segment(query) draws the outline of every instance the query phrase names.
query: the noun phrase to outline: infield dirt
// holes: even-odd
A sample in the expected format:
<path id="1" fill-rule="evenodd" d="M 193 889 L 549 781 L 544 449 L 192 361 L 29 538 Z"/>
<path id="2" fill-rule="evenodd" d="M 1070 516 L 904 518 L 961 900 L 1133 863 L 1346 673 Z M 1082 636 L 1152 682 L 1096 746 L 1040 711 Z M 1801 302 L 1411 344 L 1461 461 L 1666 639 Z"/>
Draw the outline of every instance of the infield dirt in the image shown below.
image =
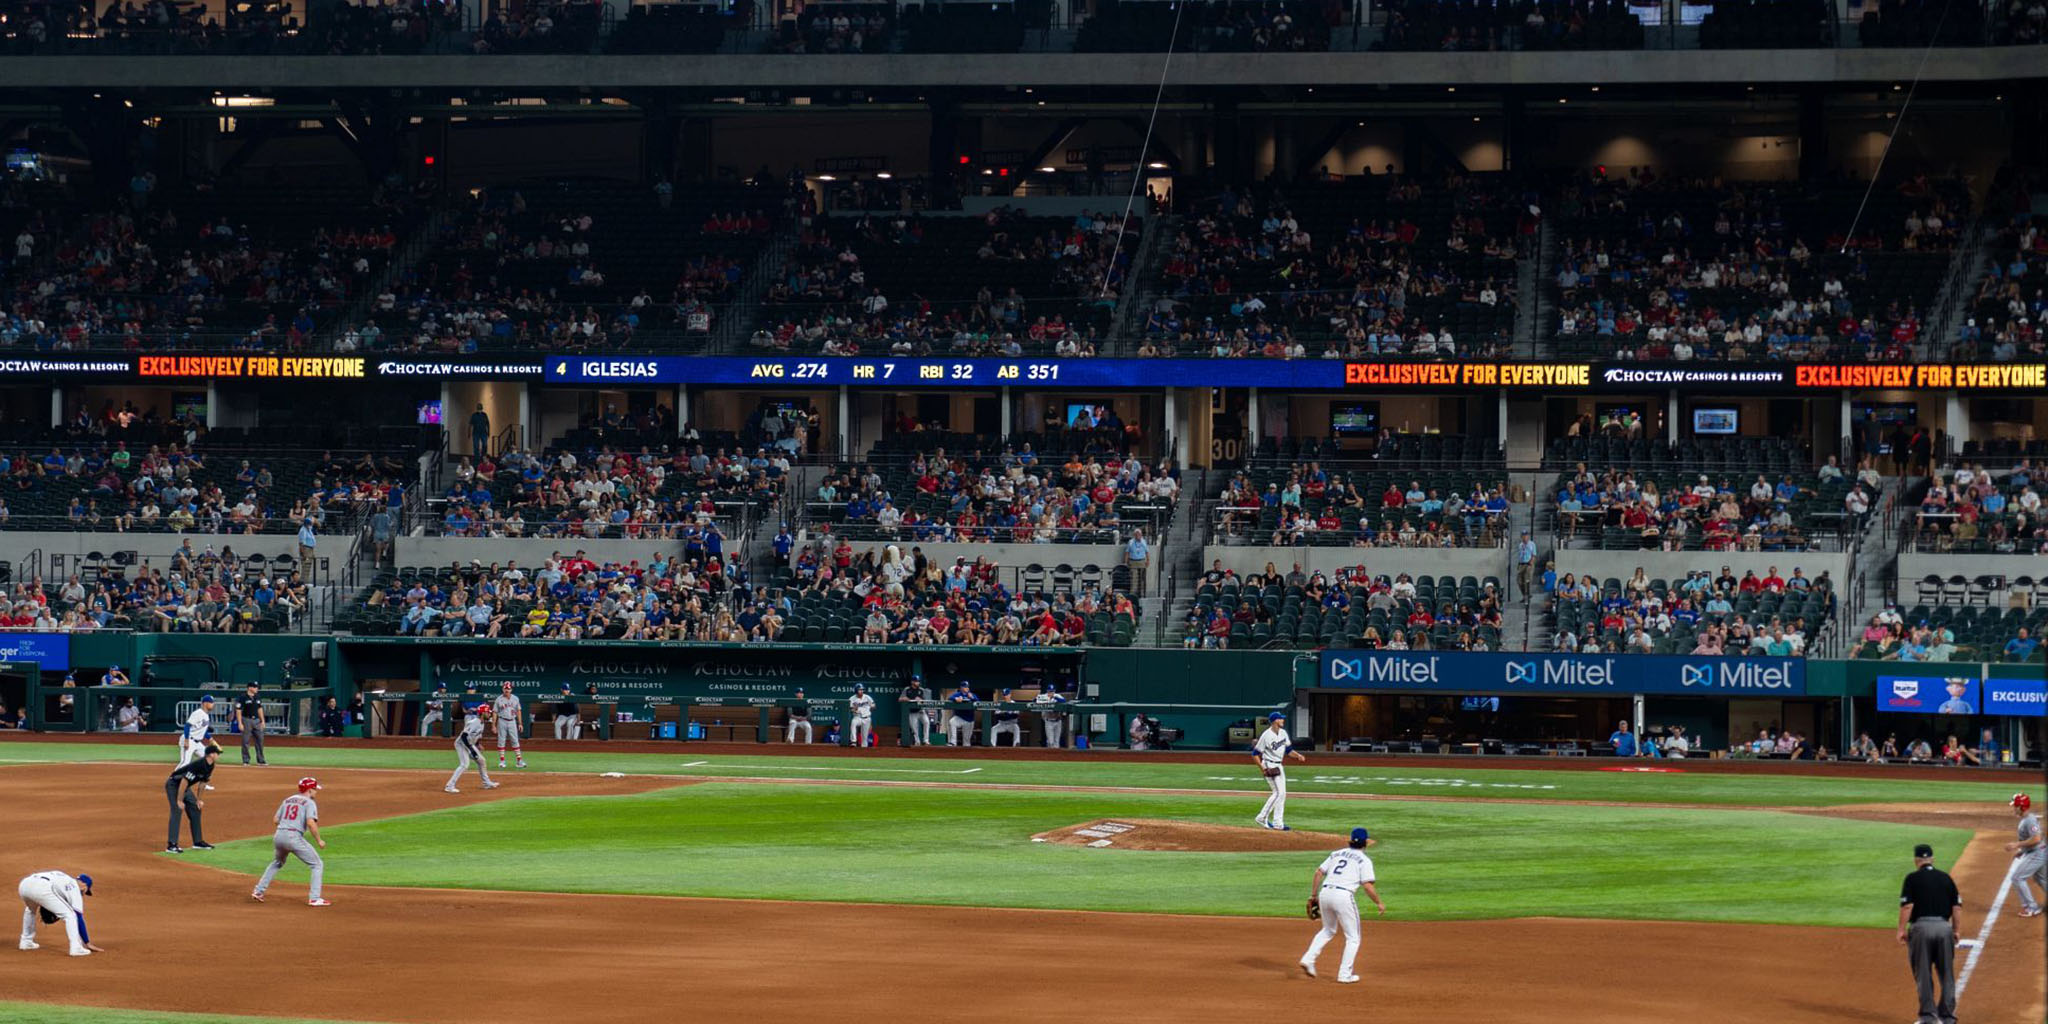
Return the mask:
<path id="1" fill-rule="evenodd" d="M 11 813 L 0 839 L 0 880 L 54 868 L 95 874 L 92 926 L 108 954 L 75 960 L 47 941 L 39 952 L 0 952 L 9 999 L 165 1010 L 418 1022 L 533 1020 L 584 1022 L 810 1018 L 851 1011 L 886 1012 L 891 1021 L 1036 1021 L 1083 1012 L 1140 1021 L 1226 1021 L 1286 1011 L 1413 1020 L 1619 1024 L 1661 1019 L 1896 1024 L 1912 1015 L 1905 956 L 1888 930 L 1545 919 L 1435 923 L 1402 922 L 1399 879 L 1382 879 L 1393 920 L 1367 918 L 1359 986 L 1304 980 L 1293 965 L 1313 932 L 1307 920 L 1201 917 L 329 886 L 329 909 L 304 905 L 305 869 L 294 863 L 263 905 L 248 900 L 250 877 L 212 868 L 257 869 L 211 853 L 162 856 L 165 765 L 17 765 L 0 768 L 0 801 Z M 433 771 L 322 771 L 324 826 L 509 797 L 624 794 L 677 785 L 676 780 L 506 773 L 502 790 L 445 795 Z M 2042 1019 L 2042 921 L 2017 918 L 2010 902 L 1959 1006 L 1963 1019 L 2001 1024 Z M 223 766 L 205 814 L 210 840 L 268 835 L 270 813 L 298 776 L 292 769 Z M 2004 857 L 1987 831 L 1957 865 L 1974 934 L 1996 889 Z M 1315 865 L 1304 852 L 1299 881 L 1273 893 L 1276 907 L 1296 904 Z M 332 865 L 347 863 L 345 835 L 324 851 Z M 574 850 L 562 851 L 565 878 L 578 870 Z M 1871 901 L 1891 906 L 1892 892 L 1872 892 Z"/>

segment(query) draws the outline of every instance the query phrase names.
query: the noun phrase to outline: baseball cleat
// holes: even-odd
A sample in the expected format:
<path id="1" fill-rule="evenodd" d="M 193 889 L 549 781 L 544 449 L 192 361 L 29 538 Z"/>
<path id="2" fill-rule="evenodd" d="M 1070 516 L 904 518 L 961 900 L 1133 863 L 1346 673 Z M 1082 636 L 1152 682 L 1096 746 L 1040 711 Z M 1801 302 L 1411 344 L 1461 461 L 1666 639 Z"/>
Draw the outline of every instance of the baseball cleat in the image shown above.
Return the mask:
<path id="1" fill-rule="evenodd" d="M 202 842 L 194 842 L 192 849 L 197 850 L 212 850 L 216 848 L 213 844 Z"/>
<path id="2" fill-rule="evenodd" d="M 1291 827 L 1283 824 L 1277 824 L 1272 826 L 1273 830 L 1286 831 L 1291 831 Z"/>
<path id="3" fill-rule="evenodd" d="M 506 762 L 502 758 L 499 762 L 499 766 L 501 770 L 506 768 L 507 766 Z"/>
<path id="4" fill-rule="evenodd" d="M 23 941 L 18 944 L 18 949 L 24 951 L 32 951 L 40 948 L 38 943 L 31 941 Z"/>
<path id="5" fill-rule="evenodd" d="M 214 791 L 216 787 L 210 784 L 206 784 L 204 787 L 205 790 L 210 791 Z"/>
<path id="6" fill-rule="evenodd" d="M 449 793 L 459 793 L 460 791 L 457 787 L 450 785 L 448 786 L 444 786 L 444 792 Z"/>
<path id="7" fill-rule="evenodd" d="M 333 905 L 330 902 L 321 898 L 313 898 L 308 900 L 308 905 L 315 907 L 325 907 Z"/>
<path id="8" fill-rule="evenodd" d="M 1256 826 L 1263 828 L 1269 827 L 1267 821 L 1262 818 L 1255 818 L 1254 821 Z"/>
<path id="9" fill-rule="evenodd" d="M 1336 981 L 1341 984 L 1350 984 L 1357 983 L 1362 979 L 1354 974 L 1350 976 L 1340 976 Z"/>
<path id="10" fill-rule="evenodd" d="M 1304 961 L 1299 964 L 1302 971 L 1307 977 L 1314 978 L 1318 977 L 1314 964 L 1310 962 Z"/>
<path id="11" fill-rule="evenodd" d="M 251 899 L 258 902 L 263 902 L 265 898 L 264 892 L 251 892 Z"/>
<path id="12" fill-rule="evenodd" d="M 77 949 L 70 951 L 69 955 L 73 957 L 83 957 L 92 955 L 92 951 L 87 949 Z"/>
<path id="13" fill-rule="evenodd" d="M 501 784 L 494 781 L 488 781 L 483 784 L 485 789 L 492 789 L 499 788 Z"/>
<path id="14" fill-rule="evenodd" d="M 2034 908 L 2030 909 L 2023 909 L 2018 912 L 2018 916 L 2023 918 L 2041 916 L 2044 911 L 2039 908 Z"/>
<path id="15" fill-rule="evenodd" d="M 180 846 L 174 845 L 169 845 L 165 848 L 165 852 L 173 854 L 181 854 L 185 851 Z"/>

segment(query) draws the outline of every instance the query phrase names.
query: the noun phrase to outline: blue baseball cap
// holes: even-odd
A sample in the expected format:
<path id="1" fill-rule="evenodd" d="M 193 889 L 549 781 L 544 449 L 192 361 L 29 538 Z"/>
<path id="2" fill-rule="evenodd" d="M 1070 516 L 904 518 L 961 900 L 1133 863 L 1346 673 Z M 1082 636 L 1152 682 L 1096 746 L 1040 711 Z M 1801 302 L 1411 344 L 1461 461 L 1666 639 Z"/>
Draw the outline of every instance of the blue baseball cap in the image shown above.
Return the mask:
<path id="1" fill-rule="evenodd" d="M 1357 827 L 1352 830 L 1350 834 L 1351 841 L 1355 843 L 1364 842 L 1370 839 L 1369 829 L 1362 827 Z"/>
<path id="2" fill-rule="evenodd" d="M 1266 720 L 1270 722 L 1283 720 L 1287 717 L 1284 713 L 1276 711 L 1269 713 Z"/>
<path id="3" fill-rule="evenodd" d="M 215 697 L 210 694 L 204 694 L 201 699 L 201 703 L 211 703 L 215 701 Z"/>
<path id="4" fill-rule="evenodd" d="M 93 878 L 87 874 L 81 874 L 76 877 L 86 895 L 90 895 L 94 882 Z"/>

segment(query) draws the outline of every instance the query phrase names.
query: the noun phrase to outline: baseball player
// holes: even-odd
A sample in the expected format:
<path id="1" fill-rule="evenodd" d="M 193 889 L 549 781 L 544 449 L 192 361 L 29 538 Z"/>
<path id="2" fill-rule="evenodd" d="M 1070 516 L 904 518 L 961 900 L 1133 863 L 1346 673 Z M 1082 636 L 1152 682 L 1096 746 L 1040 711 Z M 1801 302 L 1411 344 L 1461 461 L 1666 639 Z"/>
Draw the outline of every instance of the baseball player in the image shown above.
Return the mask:
<path id="1" fill-rule="evenodd" d="M 196 850 L 213 850 L 214 846 L 204 841 L 201 823 L 201 810 L 204 805 L 194 792 L 206 783 L 218 762 L 221 751 L 217 744 L 208 743 L 202 756 L 177 768 L 167 779 L 165 789 L 170 811 L 166 852 L 176 854 L 184 852 L 179 844 L 181 811 L 189 821 L 193 841 L 192 848 Z"/>
<path id="2" fill-rule="evenodd" d="M 813 726 L 809 719 L 810 711 L 808 704 L 800 703 L 787 709 L 787 723 L 785 733 L 785 743 L 796 743 L 796 735 L 800 728 L 804 735 L 803 743 L 808 744 L 813 743 Z M 798 687 L 795 692 L 795 699 L 800 702 L 806 700 L 804 689 Z"/>
<path id="3" fill-rule="evenodd" d="M 180 731 L 178 764 L 182 765 L 203 756 L 205 746 L 212 733 L 212 713 L 216 699 L 210 694 L 204 694 L 201 699 L 200 705 L 191 712 Z"/>
<path id="4" fill-rule="evenodd" d="M 1305 762 L 1305 757 L 1293 748 L 1285 726 L 1285 714 L 1276 711 L 1268 715 L 1269 726 L 1258 738 L 1254 745 L 1255 762 L 1260 768 L 1271 791 L 1268 799 L 1255 818 L 1255 822 L 1262 827 L 1274 830 L 1292 830 L 1284 822 L 1286 795 L 1286 780 L 1284 764 L 1287 757 L 1292 756 L 1296 761 Z"/>
<path id="5" fill-rule="evenodd" d="M 1065 707 L 1068 699 L 1053 685 L 1049 685 L 1045 690 L 1041 691 L 1033 703 L 1038 710 L 1044 730 L 1044 746 L 1051 748 L 1062 748 L 1067 714 Z"/>
<path id="6" fill-rule="evenodd" d="M 1342 984 L 1356 983 L 1360 980 L 1353 970 L 1360 943 L 1360 925 L 1356 894 L 1361 888 L 1374 903 L 1380 916 L 1385 916 L 1385 907 L 1376 890 L 1373 864 L 1363 850 L 1376 844 L 1365 827 L 1352 829 L 1348 846 L 1329 854 L 1312 876 L 1307 912 L 1311 920 L 1321 920 L 1321 927 L 1299 964 L 1307 977 L 1317 977 L 1315 962 L 1340 927 L 1346 938 L 1337 981 Z"/>
<path id="7" fill-rule="evenodd" d="M 849 699 L 849 706 L 852 716 L 850 740 L 853 746 L 859 748 L 867 746 L 873 739 L 873 715 L 876 703 L 873 697 L 867 693 L 863 683 L 856 683 L 854 695 Z"/>
<path id="8" fill-rule="evenodd" d="M 907 684 L 902 688 L 897 699 L 902 706 L 903 730 L 901 738 L 904 746 L 927 746 L 930 742 L 930 718 L 927 710 L 918 704 L 927 699 L 927 692 L 923 686 L 921 674 L 913 674 Z"/>
<path id="9" fill-rule="evenodd" d="M 559 740 L 576 739 L 580 734 L 580 706 L 569 683 L 561 686 L 561 696 L 555 707 L 555 713 L 553 722 L 555 738 Z"/>
<path id="10" fill-rule="evenodd" d="M 298 781 L 297 794 L 284 798 L 274 816 L 276 830 L 273 839 L 273 860 L 264 872 L 252 893 L 252 898 L 260 902 L 279 871 L 291 856 L 295 856 L 309 866 L 311 872 L 308 905 L 318 907 L 330 906 L 330 902 L 321 897 L 324 864 L 314 845 L 324 849 L 325 843 L 318 833 L 318 805 L 310 794 L 323 788 L 314 777 L 305 777 Z M 310 833 L 312 845 L 306 841 Z"/>
<path id="11" fill-rule="evenodd" d="M 418 734 L 421 738 L 428 736 L 433 726 L 445 719 L 444 711 L 447 697 L 447 688 L 444 682 L 436 686 L 431 699 L 423 703 L 424 712 L 420 720 Z"/>
<path id="12" fill-rule="evenodd" d="M 44 923 L 63 922 L 69 942 L 69 956 L 84 956 L 106 951 L 90 941 L 83 908 L 83 897 L 92 895 L 93 879 L 84 873 L 74 877 L 59 871 L 45 871 L 26 876 L 20 882 L 18 892 L 24 904 L 22 932 L 18 948 L 30 952 L 41 947 L 35 940 L 38 915 Z"/>
<path id="13" fill-rule="evenodd" d="M 2009 802 L 2017 817 L 2017 841 L 2005 844 L 2005 849 L 2013 853 L 2014 863 L 2009 872 L 2010 881 L 2022 900 L 2021 917 L 2034 917 L 2043 914 L 2042 903 L 2035 897 L 2030 882 L 2040 884 L 2048 894 L 2048 846 L 2044 846 L 2042 822 L 2031 810 L 2031 799 L 2026 793 L 2017 793 Z"/>
<path id="14" fill-rule="evenodd" d="M 1001 736 L 1009 735 L 1012 747 L 1021 746 L 1021 713 L 1008 707 L 993 712 L 991 725 L 986 740 L 991 747 L 1000 746 Z M 1004 705 L 1013 704 L 1012 691 L 1006 688 L 1000 691 L 997 700 Z"/>
<path id="15" fill-rule="evenodd" d="M 517 768 L 524 769 L 526 765 L 520 743 L 522 709 L 520 701 L 513 693 L 513 684 L 508 681 L 502 684 L 501 692 L 490 705 L 495 713 L 499 768 L 505 768 L 505 748 L 509 737 L 513 749 Z"/>
<path id="16" fill-rule="evenodd" d="M 950 706 L 946 722 L 946 737 L 948 746 L 972 746 L 976 722 L 975 696 L 968 682 L 963 680 L 947 699 Z"/>
<path id="17" fill-rule="evenodd" d="M 491 705 L 478 704 L 473 706 L 465 706 L 465 721 L 455 740 L 455 747 L 459 760 L 458 767 L 444 788 L 444 792 L 459 793 L 456 783 L 474 762 L 485 789 L 496 789 L 499 784 L 490 779 L 478 743 L 484 732 L 484 722 L 491 712 Z"/>

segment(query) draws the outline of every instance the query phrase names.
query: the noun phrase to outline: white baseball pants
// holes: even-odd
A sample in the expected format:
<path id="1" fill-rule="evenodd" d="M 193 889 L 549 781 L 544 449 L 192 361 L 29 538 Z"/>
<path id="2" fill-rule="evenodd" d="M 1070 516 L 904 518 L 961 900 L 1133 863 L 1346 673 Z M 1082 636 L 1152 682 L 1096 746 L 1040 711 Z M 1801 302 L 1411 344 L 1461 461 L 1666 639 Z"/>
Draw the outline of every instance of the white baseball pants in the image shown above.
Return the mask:
<path id="1" fill-rule="evenodd" d="M 1044 745 L 1049 748 L 1059 748 L 1063 746 L 1063 740 L 1065 725 L 1063 718 L 1048 716 L 1043 719 L 1043 725 L 1045 734 Z"/>
<path id="2" fill-rule="evenodd" d="M 321 899 L 324 862 L 314 847 L 303 834 L 295 831 L 278 830 L 273 836 L 273 859 L 255 887 L 254 893 L 259 896 L 266 892 L 278 873 L 291 857 L 296 856 L 310 868 L 309 899 Z"/>
<path id="3" fill-rule="evenodd" d="M 800 728 L 804 735 L 803 744 L 809 744 L 813 742 L 813 726 L 807 719 L 791 719 L 787 725 L 785 743 L 797 743 L 796 736 Z"/>
<path id="4" fill-rule="evenodd" d="M 554 731 L 556 739 L 575 739 L 580 722 L 580 716 L 558 715 L 554 719 Z"/>
<path id="5" fill-rule="evenodd" d="M 484 755 L 468 739 L 466 735 L 459 735 L 454 744 L 459 760 L 459 765 L 446 784 L 452 788 L 473 765 L 486 785 L 491 781 L 486 768 Z"/>
<path id="6" fill-rule="evenodd" d="M 424 737 L 429 736 L 433 726 L 444 719 L 443 713 L 438 710 L 429 710 L 421 717 L 418 735 Z"/>
<path id="7" fill-rule="evenodd" d="M 912 746 L 925 746 L 930 744 L 930 719 L 927 711 L 923 709 L 913 709 L 908 712 L 905 726 L 907 730 L 908 744 Z"/>
<path id="8" fill-rule="evenodd" d="M 1014 721 L 1005 721 L 994 724 L 989 732 L 988 741 L 990 746 L 1000 746 L 999 738 L 1004 735 L 1009 735 L 1012 746 L 1021 746 L 1021 729 L 1019 723 Z"/>
<path id="9" fill-rule="evenodd" d="M 509 738 L 512 749 L 517 753 L 521 752 L 520 724 L 514 720 L 510 722 L 500 719 L 497 723 L 496 730 L 497 746 L 499 750 L 501 761 Z"/>
<path id="10" fill-rule="evenodd" d="M 38 922 L 37 908 L 47 909 L 63 922 L 69 943 L 69 952 L 76 954 L 88 953 L 75 911 L 59 896 L 51 882 L 45 878 L 31 876 L 23 879 L 17 890 L 24 904 L 22 933 L 19 940 L 24 946 L 35 941 Z"/>
<path id="11" fill-rule="evenodd" d="M 851 737 L 852 745 L 857 748 L 865 747 L 873 735 L 873 726 L 871 717 L 855 716 L 852 721 L 851 728 Z"/>
<path id="12" fill-rule="evenodd" d="M 1346 938 L 1340 966 L 1339 978 L 1351 978 L 1354 974 L 1354 966 L 1361 943 L 1359 912 L 1354 892 L 1325 887 L 1317 894 L 1322 916 L 1321 928 L 1302 959 L 1303 964 L 1313 965 L 1340 927 Z"/>
<path id="13" fill-rule="evenodd" d="M 946 726 L 946 738 L 949 746 L 971 746 L 975 726 L 972 719 L 964 719 L 957 717 L 949 717 Z"/>
<path id="14" fill-rule="evenodd" d="M 1256 820 L 1274 825 L 1283 825 L 1287 792 L 1285 771 L 1265 778 L 1271 793 L 1257 816 Z"/>

